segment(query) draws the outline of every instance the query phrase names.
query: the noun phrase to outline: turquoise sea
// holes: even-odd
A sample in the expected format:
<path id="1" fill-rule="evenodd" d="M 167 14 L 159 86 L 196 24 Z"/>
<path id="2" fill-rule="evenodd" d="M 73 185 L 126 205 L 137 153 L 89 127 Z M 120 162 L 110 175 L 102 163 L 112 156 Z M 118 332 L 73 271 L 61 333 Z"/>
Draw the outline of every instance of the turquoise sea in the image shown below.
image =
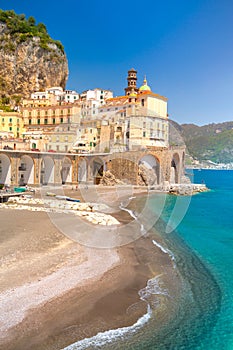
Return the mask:
<path id="1" fill-rule="evenodd" d="M 148 302 L 148 312 L 133 326 L 100 333 L 94 337 L 80 341 L 65 349 L 104 349 L 149 350 L 233 350 L 233 198 L 233 171 L 209 170 L 196 171 L 190 175 L 193 182 L 198 183 L 205 183 L 212 191 L 197 194 L 191 198 L 171 196 L 166 196 L 164 209 L 154 227 L 161 235 L 162 245 L 155 241 L 154 242 L 165 254 L 169 254 L 174 261 L 174 268 L 182 278 L 182 298 L 173 302 L 177 306 L 175 316 L 165 326 L 159 327 L 156 318 L 156 300 L 159 295 L 171 298 L 164 287 L 157 278 L 149 280 L 147 287 L 138 293 L 142 299 Z M 149 206 L 155 212 L 159 202 L 164 201 L 164 195 L 150 195 Z M 153 242 L 153 229 L 150 233 Z"/>

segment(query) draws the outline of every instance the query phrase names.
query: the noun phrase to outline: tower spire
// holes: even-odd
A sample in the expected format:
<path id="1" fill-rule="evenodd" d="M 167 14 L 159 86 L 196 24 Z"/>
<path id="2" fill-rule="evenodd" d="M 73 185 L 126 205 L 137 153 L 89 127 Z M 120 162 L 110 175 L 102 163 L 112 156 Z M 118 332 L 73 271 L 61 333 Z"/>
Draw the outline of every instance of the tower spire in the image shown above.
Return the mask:
<path id="1" fill-rule="evenodd" d="M 129 95 L 138 91 L 137 84 L 137 71 L 133 68 L 128 71 L 128 78 L 127 76 L 128 85 L 125 89 L 125 95 Z"/>

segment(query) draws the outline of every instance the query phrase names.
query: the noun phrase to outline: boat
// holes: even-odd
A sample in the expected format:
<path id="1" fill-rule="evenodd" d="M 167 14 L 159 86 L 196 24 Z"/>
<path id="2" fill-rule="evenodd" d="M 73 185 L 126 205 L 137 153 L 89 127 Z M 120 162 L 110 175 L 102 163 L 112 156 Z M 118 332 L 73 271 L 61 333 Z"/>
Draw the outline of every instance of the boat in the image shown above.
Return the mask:
<path id="1" fill-rule="evenodd" d="M 56 195 L 56 194 L 51 192 L 47 192 L 46 195 L 46 196 L 55 197 Z"/>
<path id="2" fill-rule="evenodd" d="M 14 192 L 21 193 L 22 192 L 26 192 L 27 189 L 24 187 L 14 187 Z"/>
<path id="3" fill-rule="evenodd" d="M 67 201 L 76 202 L 80 202 L 80 200 L 79 199 L 67 197 L 66 199 Z"/>
<path id="4" fill-rule="evenodd" d="M 69 197 L 61 195 L 56 195 L 55 197 L 60 200 L 67 200 L 68 197 L 69 199 Z"/>

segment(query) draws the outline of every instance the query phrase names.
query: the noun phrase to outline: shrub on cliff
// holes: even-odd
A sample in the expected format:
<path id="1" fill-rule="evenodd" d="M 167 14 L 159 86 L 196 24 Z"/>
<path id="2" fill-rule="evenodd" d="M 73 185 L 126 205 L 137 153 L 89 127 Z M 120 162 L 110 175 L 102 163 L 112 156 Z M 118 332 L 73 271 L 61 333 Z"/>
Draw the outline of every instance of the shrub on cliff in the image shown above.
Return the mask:
<path id="1" fill-rule="evenodd" d="M 24 14 L 17 15 L 13 10 L 4 11 L 0 9 L 0 22 L 6 24 L 7 28 L 9 34 L 20 42 L 23 42 L 32 37 L 40 37 L 40 46 L 46 50 L 50 50 L 48 44 L 55 44 L 60 49 L 63 54 L 64 52 L 64 48 L 60 41 L 54 40 L 48 34 L 46 26 L 42 23 L 38 23 L 37 26 L 35 19 L 31 15 L 27 20 Z"/>

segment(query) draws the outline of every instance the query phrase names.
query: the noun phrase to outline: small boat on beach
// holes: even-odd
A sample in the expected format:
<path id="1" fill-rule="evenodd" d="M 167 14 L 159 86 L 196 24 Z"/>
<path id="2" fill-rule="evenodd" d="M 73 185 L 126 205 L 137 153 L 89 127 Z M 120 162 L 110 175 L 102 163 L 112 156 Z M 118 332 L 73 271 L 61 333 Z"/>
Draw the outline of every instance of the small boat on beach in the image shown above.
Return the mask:
<path id="1" fill-rule="evenodd" d="M 26 192 L 27 188 L 26 190 L 26 187 L 14 187 L 14 192 L 20 193 L 21 192 Z"/>
<path id="2" fill-rule="evenodd" d="M 56 195 L 56 194 L 51 192 L 47 192 L 46 195 L 46 196 L 55 197 Z"/>
<path id="3" fill-rule="evenodd" d="M 80 200 L 79 199 L 67 197 L 66 199 L 67 201 L 76 202 L 80 202 Z"/>
<path id="4" fill-rule="evenodd" d="M 66 196 L 60 195 L 56 195 L 56 199 L 69 201 L 74 202 L 80 202 L 80 200 L 75 198 L 73 198 Z"/>

